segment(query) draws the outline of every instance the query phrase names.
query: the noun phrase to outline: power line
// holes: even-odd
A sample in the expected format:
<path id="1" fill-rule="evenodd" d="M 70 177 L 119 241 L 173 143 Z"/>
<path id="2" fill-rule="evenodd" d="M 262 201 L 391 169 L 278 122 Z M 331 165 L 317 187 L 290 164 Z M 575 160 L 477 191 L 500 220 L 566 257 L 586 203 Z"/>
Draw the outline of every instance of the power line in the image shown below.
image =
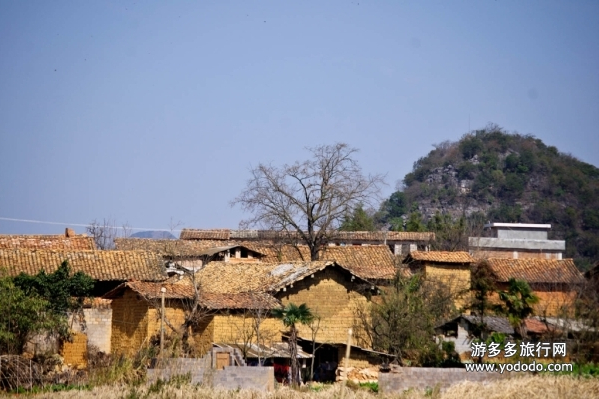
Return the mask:
<path id="1" fill-rule="evenodd" d="M 91 224 L 84 224 L 61 222 L 56 222 L 35 220 L 0 217 L 0 220 L 28 223 L 46 224 L 68 226 L 87 227 Z M 182 229 L 177 229 L 169 230 L 171 229 L 149 228 L 134 227 L 124 226 L 110 226 L 111 228 L 129 230 L 137 230 L 141 231 L 150 230 L 156 231 L 175 232 L 180 232 Z"/>

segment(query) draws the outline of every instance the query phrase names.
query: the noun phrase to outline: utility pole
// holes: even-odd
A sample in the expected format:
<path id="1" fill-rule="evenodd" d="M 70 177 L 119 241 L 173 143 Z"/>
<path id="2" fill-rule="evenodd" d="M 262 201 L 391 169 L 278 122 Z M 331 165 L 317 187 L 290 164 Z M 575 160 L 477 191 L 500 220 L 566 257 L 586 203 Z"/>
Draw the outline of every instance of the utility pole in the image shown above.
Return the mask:
<path id="1" fill-rule="evenodd" d="M 164 328 L 165 306 L 165 295 L 166 289 L 165 287 L 161 287 L 161 313 L 160 336 L 160 350 L 162 367 L 164 367 Z"/>

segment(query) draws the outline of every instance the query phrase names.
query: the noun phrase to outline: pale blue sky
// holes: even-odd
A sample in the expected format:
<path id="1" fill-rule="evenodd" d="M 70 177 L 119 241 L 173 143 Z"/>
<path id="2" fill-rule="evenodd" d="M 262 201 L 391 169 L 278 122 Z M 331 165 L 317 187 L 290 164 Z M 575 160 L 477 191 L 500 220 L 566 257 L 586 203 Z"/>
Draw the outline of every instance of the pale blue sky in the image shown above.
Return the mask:
<path id="1" fill-rule="evenodd" d="M 259 162 L 288 163 L 306 157 L 305 146 L 344 141 L 360 149 L 359 159 L 365 172 L 387 174 L 387 196 L 419 157 L 426 155 L 434 143 L 458 139 L 468 130 L 495 123 L 510 131 L 531 134 L 589 163 L 599 166 L 599 1 L 593 1 L 192 1 L 0 1 L 0 217 L 86 224 L 95 218 L 112 218 L 136 227 L 167 228 L 171 217 L 193 228 L 236 228 L 243 214 L 228 203 L 244 188 L 249 166 Z M 66 226 L 22 223 L 0 220 L 0 233 L 59 233 Z"/>

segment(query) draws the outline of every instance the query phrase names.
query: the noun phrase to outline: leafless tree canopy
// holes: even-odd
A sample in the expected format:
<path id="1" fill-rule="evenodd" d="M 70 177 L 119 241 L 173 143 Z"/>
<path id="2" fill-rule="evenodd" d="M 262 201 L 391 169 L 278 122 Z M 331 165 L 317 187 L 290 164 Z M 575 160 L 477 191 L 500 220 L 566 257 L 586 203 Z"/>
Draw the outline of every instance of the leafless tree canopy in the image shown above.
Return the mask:
<path id="1" fill-rule="evenodd" d="M 358 163 L 353 157 L 358 150 L 343 143 L 337 143 L 333 145 L 324 145 L 308 149 L 313 157 L 306 161 L 280 167 L 262 164 L 250 170 L 251 176 L 244 191 L 232 201 L 232 205 L 238 204 L 253 216 L 241 223 L 244 227 L 259 226 L 280 231 L 297 232 L 302 242 L 309 246 L 312 260 L 317 260 L 319 249 L 328 242 L 332 234 L 339 226 L 344 216 L 359 204 L 372 205 L 373 200 L 378 199 L 381 187 L 384 183 L 384 175 L 364 175 Z"/>
<path id="2" fill-rule="evenodd" d="M 97 248 L 103 250 L 114 249 L 114 239 L 118 237 L 130 237 L 132 229 L 128 223 L 123 224 L 122 226 L 118 226 L 114 219 L 104 219 L 101 222 L 95 219 L 86 227 L 87 233 L 94 238 Z"/>

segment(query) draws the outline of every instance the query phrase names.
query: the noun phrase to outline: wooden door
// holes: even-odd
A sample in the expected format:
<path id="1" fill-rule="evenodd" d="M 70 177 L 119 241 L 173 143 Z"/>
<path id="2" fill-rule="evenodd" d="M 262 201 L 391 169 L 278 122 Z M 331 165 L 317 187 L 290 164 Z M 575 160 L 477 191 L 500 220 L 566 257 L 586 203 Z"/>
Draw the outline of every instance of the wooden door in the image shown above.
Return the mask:
<path id="1" fill-rule="evenodd" d="M 216 368 L 219 369 L 224 369 L 225 366 L 229 366 L 230 364 L 230 358 L 229 353 L 225 352 L 217 352 L 216 355 Z"/>

